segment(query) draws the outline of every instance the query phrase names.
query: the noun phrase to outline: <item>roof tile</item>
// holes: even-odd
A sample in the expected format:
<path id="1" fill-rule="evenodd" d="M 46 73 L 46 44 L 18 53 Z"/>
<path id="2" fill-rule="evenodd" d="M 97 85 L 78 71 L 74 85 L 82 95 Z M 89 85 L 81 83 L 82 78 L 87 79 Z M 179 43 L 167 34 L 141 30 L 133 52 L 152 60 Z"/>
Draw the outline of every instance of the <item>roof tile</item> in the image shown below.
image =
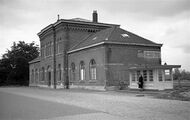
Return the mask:
<path id="1" fill-rule="evenodd" d="M 154 42 L 139 36 L 135 34 L 128 31 L 122 29 L 116 26 L 110 28 L 109 28 L 108 28 L 92 34 L 78 44 L 71 48 L 70 50 L 72 50 L 81 49 L 81 48 L 89 46 L 103 42 L 117 43 L 124 44 L 143 45 L 141 44 L 145 45 L 149 45 L 150 46 L 161 45 Z"/>

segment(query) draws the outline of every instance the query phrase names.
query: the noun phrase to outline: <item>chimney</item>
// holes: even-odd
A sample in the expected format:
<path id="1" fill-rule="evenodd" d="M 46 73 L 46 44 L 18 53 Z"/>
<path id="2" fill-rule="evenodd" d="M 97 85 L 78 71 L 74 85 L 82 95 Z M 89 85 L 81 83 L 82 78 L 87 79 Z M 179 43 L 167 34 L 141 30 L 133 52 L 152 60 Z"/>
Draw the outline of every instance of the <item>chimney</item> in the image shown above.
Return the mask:
<path id="1" fill-rule="evenodd" d="M 94 10 L 92 15 L 93 19 L 92 21 L 96 23 L 98 22 L 98 15 L 96 10 Z"/>
<path id="2" fill-rule="evenodd" d="M 57 21 L 61 20 L 60 19 L 59 17 L 60 17 L 58 13 L 57 17 L 58 17 Z"/>

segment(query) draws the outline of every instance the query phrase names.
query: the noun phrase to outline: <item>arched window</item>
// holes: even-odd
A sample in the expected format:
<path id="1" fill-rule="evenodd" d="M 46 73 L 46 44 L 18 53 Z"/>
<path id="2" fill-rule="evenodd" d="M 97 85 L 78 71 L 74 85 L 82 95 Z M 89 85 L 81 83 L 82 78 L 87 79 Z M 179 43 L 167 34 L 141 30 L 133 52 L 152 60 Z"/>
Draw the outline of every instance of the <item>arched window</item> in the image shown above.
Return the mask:
<path id="1" fill-rule="evenodd" d="M 58 80 L 61 81 L 61 64 L 59 64 L 58 67 Z"/>
<path id="2" fill-rule="evenodd" d="M 38 81 L 38 69 L 36 69 L 35 72 L 35 81 Z"/>
<path id="3" fill-rule="evenodd" d="M 90 79 L 92 80 L 96 80 L 96 63 L 94 59 L 93 58 L 90 62 L 89 68 L 90 74 Z"/>
<path id="4" fill-rule="evenodd" d="M 79 66 L 80 70 L 79 68 L 80 72 L 80 80 L 84 80 L 85 78 L 85 66 L 84 61 L 81 61 L 80 64 L 80 68 Z"/>
<path id="5" fill-rule="evenodd" d="M 71 81 L 75 81 L 75 64 L 73 63 L 71 63 Z"/>
<path id="6" fill-rule="evenodd" d="M 45 70 L 43 66 L 42 69 L 42 79 L 40 80 L 44 81 L 45 79 Z"/>
<path id="7" fill-rule="evenodd" d="M 71 71 L 74 72 L 75 70 L 75 64 L 73 63 L 71 63 Z"/>
<path id="8" fill-rule="evenodd" d="M 48 66 L 47 69 L 47 77 L 46 77 L 48 82 L 48 86 L 51 86 L 51 66 Z"/>

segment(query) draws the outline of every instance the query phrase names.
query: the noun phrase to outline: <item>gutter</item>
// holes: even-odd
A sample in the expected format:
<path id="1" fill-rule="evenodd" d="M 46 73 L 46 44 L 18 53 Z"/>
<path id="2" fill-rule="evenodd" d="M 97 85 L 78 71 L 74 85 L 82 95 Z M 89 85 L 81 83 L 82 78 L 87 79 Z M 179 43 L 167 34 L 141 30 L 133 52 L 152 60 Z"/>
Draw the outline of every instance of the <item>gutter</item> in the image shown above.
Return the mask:
<path id="1" fill-rule="evenodd" d="M 102 42 L 87 46 L 72 50 L 71 50 L 67 52 L 68 54 L 82 50 L 94 47 L 104 44 L 109 44 L 122 45 L 131 45 L 142 46 L 146 46 L 153 47 L 151 46 L 156 47 L 160 47 L 164 44 L 154 44 L 156 45 L 152 44 L 145 44 L 131 43 L 125 43 L 115 42 L 111 42 L 105 41 L 107 42 Z"/>

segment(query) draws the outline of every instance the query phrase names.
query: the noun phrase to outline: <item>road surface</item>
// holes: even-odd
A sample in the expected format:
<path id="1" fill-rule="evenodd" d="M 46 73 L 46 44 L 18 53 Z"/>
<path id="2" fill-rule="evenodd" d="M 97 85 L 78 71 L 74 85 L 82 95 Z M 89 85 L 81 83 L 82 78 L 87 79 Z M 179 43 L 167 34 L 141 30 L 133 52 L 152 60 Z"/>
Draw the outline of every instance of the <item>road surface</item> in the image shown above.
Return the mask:
<path id="1" fill-rule="evenodd" d="M 48 101 L 32 98 L 27 97 L 18 95 L 0 92 L 1 99 L 0 100 L 0 108 L 1 106 L 0 115 L 0 120 L 15 120 L 19 119 L 26 120 L 35 120 L 53 118 L 63 116 L 70 116 L 79 114 L 96 113 L 97 111 L 83 108 L 71 105 L 62 104 L 54 102 Z"/>
<path id="2" fill-rule="evenodd" d="M 8 119 L 13 120 L 49 120 L 190 120 L 190 102 L 186 101 L 168 100 L 155 99 L 151 98 L 143 97 L 137 97 L 134 95 L 122 94 L 111 92 L 80 91 L 66 90 L 55 90 L 32 88 L 0 88 L 0 119 L 4 120 Z"/>

